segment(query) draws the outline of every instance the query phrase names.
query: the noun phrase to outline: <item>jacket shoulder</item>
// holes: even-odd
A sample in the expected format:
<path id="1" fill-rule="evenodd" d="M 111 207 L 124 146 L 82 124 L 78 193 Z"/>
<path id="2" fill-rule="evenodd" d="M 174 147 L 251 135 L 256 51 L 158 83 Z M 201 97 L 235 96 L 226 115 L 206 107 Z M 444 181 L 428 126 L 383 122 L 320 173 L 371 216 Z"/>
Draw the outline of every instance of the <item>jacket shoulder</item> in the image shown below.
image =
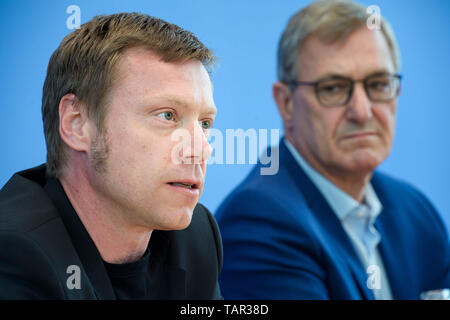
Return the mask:
<path id="1" fill-rule="evenodd" d="M 71 265 L 82 265 L 60 216 L 44 189 L 45 183 L 45 165 L 32 169 L 23 171 L 15 174 L 0 191 L 0 298 L 9 299 L 47 299 L 92 298 L 93 294 L 86 285 L 82 290 L 70 290 L 66 289 L 67 267 Z"/>
<path id="2" fill-rule="evenodd" d="M 0 247 L 0 299 L 62 299 L 66 298 L 65 292 L 59 281 L 55 281 L 58 277 L 58 273 L 48 256 L 38 243 L 29 234 L 12 231 L 0 231 L 0 241 L 2 244 Z"/>
<path id="3" fill-rule="evenodd" d="M 11 178 L 0 191 L 0 230 L 14 230 L 24 232 L 29 231 L 50 220 L 58 217 L 56 210 L 43 188 L 45 184 L 45 168 L 39 167 L 14 174 Z M 30 180 L 31 176 L 37 179 Z"/>

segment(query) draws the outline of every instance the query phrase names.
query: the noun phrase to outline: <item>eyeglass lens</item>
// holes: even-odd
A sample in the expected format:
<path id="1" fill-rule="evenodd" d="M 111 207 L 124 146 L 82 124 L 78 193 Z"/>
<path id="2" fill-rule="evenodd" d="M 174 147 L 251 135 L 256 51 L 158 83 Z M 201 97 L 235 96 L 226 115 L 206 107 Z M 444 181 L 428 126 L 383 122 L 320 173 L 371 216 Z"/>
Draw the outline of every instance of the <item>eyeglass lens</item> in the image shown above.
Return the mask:
<path id="1" fill-rule="evenodd" d="M 347 103 L 353 90 L 354 82 L 358 82 L 350 79 L 342 78 L 333 78 L 331 79 L 325 79 L 317 82 L 316 91 L 319 101 L 325 105 L 341 105 Z M 399 83 L 398 77 L 391 75 L 375 75 L 362 80 L 365 89 L 369 99 L 375 102 L 384 102 L 394 99 L 398 93 Z"/>

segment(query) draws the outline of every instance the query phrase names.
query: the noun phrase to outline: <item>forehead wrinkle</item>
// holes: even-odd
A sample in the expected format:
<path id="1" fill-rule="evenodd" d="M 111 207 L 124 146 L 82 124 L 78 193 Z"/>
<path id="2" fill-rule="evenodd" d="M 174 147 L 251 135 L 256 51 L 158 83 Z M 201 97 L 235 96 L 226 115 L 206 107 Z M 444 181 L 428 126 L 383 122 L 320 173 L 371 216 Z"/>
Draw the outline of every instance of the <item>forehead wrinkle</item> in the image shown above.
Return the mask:
<path id="1" fill-rule="evenodd" d="M 367 66 L 367 69 L 378 67 L 385 67 L 389 69 L 393 63 L 388 44 L 385 38 L 381 32 L 377 30 L 373 31 L 363 28 L 359 28 L 351 33 L 344 42 L 339 42 L 329 43 L 323 40 L 316 35 L 308 37 L 304 42 L 298 58 L 298 64 L 300 68 L 299 76 L 302 70 L 308 70 L 314 64 L 314 69 L 319 70 L 331 67 L 336 71 L 344 70 L 358 73 L 362 66 Z M 370 61 L 365 60 L 370 57 Z"/>

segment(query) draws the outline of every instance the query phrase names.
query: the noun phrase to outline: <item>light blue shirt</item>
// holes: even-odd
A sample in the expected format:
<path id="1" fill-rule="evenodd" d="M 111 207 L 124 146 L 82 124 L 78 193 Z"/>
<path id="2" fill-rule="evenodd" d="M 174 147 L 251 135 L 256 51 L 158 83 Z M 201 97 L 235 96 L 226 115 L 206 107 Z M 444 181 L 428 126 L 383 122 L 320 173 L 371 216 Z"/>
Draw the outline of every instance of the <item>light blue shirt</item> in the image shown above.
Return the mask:
<path id="1" fill-rule="evenodd" d="M 379 251 L 377 247 L 381 239 L 380 235 L 373 224 L 382 210 L 382 206 L 372 186 L 369 182 L 365 189 L 363 204 L 358 202 L 346 193 L 333 184 L 309 165 L 287 139 L 284 139 L 286 146 L 300 166 L 325 198 L 327 202 L 341 222 L 342 226 L 349 237 L 368 275 L 366 284 L 368 288 L 372 290 L 376 299 L 381 300 L 388 300 L 392 299 L 392 294 L 387 276 Z"/>

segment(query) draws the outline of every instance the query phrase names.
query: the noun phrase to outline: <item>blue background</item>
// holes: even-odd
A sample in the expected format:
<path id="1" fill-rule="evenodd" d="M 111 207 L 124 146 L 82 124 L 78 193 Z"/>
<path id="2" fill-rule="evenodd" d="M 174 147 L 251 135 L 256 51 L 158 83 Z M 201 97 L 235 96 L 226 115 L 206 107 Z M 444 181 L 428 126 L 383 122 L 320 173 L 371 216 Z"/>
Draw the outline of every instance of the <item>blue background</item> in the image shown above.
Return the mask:
<path id="1" fill-rule="evenodd" d="M 241 0 L 194 0 L 76 1 L 1 1 L 0 8 L 0 89 L 0 187 L 17 171 L 45 162 L 45 146 L 41 117 L 41 91 L 49 58 L 64 36 L 71 31 L 66 28 L 67 6 L 74 4 L 80 7 L 82 24 L 96 15 L 127 11 L 138 11 L 160 17 L 194 32 L 219 58 L 220 63 L 213 75 L 215 101 L 219 111 L 215 124 L 216 129 L 257 129 L 281 128 L 281 121 L 271 95 L 271 85 L 276 79 L 276 48 L 281 33 L 290 16 L 311 1 Z M 380 166 L 382 170 L 416 185 L 432 200 L 450 228 L 450 143 L 449 69 L 450 63 L 450 0 L 412 0 L 360 1 L 366 5 L 377 4 L 394 29 L 402 52 L 404 82 L 397 115 L 397 131 L 391 156 Z M 201 201 L 214 211 L 227 194 L 245 177 L 252 165 L 215 165 L 209 165 L 205 190 Z"/>

